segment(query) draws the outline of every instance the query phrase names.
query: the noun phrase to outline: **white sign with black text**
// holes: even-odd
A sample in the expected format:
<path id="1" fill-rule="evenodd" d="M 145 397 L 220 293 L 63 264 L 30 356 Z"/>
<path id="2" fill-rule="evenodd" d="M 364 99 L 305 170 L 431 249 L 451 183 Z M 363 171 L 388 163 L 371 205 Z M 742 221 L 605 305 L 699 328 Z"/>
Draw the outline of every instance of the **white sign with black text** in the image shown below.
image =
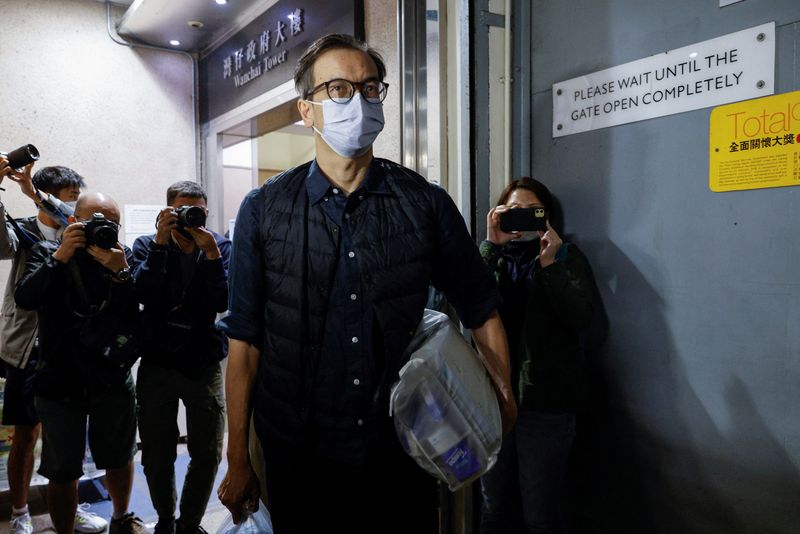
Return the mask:
<path id="1" fill-rule="evenodd" d="M 557 137 L 764 96 L 774 94 L 775 54 L 775 22 L 765 24 L 565 81 L 553 84 L 553 137 Z"/>

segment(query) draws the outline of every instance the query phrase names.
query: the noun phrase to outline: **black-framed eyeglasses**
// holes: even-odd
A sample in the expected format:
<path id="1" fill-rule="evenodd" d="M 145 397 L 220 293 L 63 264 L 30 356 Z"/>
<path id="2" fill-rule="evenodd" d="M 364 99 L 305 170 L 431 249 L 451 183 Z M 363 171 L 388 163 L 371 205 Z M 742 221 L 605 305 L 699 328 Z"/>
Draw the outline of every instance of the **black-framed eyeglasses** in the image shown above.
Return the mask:
<path id="1" fill-rule="evenodd" d="M 366 80 L 362 82 L 354 82 L 344 79 L 334 79 L 322 83 L 318 85 L 305 95 L 306 98 L 314 94 L 324 87 L 330 99 L 336 103 L 342 104 L 346 104 L 354 97 L 356 89 L 360 92 L 363 98 L 367 101 L 374 104 L 382 103 L 386 97 L 389 85 L 387 83 L 374 79 Z"/>

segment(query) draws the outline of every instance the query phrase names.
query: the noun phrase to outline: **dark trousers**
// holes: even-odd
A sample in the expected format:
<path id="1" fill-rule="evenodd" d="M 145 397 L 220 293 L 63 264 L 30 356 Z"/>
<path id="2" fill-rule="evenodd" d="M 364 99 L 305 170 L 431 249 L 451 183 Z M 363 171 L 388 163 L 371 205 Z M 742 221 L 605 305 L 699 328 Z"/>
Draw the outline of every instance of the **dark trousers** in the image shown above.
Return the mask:
<path id="1" fill-rule="evenodd" d="M 514 429 L 504 438 L 502 448 L 495 466 L 481 478 L 482 494 L 483 499 L 480 534 L 559 534 L 564 532 L 561 502 L 569 455 L 575 433 L 575 414 L 559 414 L 525 411 L 520 413 Z"/>
<path id="2" fill-rule="evenodd" d="M 221 369 L 218 364 L 214 364 L 195 380 L 191 380 L 176 371 L 144 363 L 139 369 L 137 381 L 138 418 L 142 449 L 142 462 L 153 505 L 160 519 L 168 519 L 174 516 L 177 502 L 174 468 L 179 431 L 177 422 L 178 410 L 178 399 L 182 400 L 186 408 L 188 448 L 190 459 L 181 495 L 180 506 L 180 525 L 186 529 L 196 528 L 202 520 L 212 489 L 220 460 L 224 435 L 224 402 Z"/>
<path id="3" fill-rule="evenodd" d="M 409 458 L 399 456 L 381 466 L 356 467 L 343 465 L 317 458 L 310 454 L 301 461 L 294 459 L 287 461 L 285 456 L 272 453 L 264 447 L 267 490 L 274 530 L 278 534 L 304 534 L 328 532 L 346 532 L 350 534 L 436 534 L 438 530 L 438 498 L 436 481 Z"/>

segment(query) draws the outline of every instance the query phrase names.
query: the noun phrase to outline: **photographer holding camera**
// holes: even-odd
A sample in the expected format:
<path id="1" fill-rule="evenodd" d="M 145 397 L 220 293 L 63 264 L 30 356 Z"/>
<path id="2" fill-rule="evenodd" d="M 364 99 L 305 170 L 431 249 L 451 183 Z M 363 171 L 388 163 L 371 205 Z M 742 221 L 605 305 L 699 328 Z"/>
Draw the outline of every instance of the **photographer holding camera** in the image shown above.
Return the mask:
<path id="1" fill-rule="evenodd" d="M 138 356 L 135 333 L 139 320 L 138 301 L 129 269 L 130 251 L 118 243 L 119 208 L 111 198 L 98 193 L 80 196 L 69 224 L 58 241 L 41 241 L 33 247 L 25 273 L 16 285 L 15 298 L 19 308 L 38 311 L 41 366 L 34 384 L 36 410 L 42 422 L 43 446 L 40 473 L 49 479 L 48 492 L 49 513 L 58 534 L 71 534 L 75 526 L 74 521 L 88 425 L 89 445 L 97 467 L 106 470 L 105 483 L 114 506 L 109 534 L 146 533 L 140 520 L 128 511 L 133 475 L 133 456 L 135 452 L 135 399 L 130 367 Z"/>
<path id="2" fill-rule="evenodd" d="M 0 217 L 7 220 L 6 224 L 0 224 L 0 259 L 13 261 L 7 283 L 0 320 L 0 357 L 5 368 L 6 383 L 4 392 L 2 425 L 14 425 L 14 437 L 8 459 L 9 492 L 12 508 L 10 534 L 32 534 L 33 527 L 27 504 L 28 492 L 34 466 L 34 448 L 40 432 L 39 419 L 34 406 L 34 378 L 39 356 L 37 336 L 38 318 L 36 312 L 18 308 L 14 300 L 15 285 L 22 276 L 34 245 L 41 240 L 55 240 L 63 229 L 61 222 L 45 209 L 40 209 L 35 216 L 13 219 L 7 215 L 4 204 L 0 203 Z M 0 156 L 0 182 L 6 175 L 19 186 L 21 192 L 36 204 L 42 203 L 39 195 L 53 197 L 71 209 L 85 184 L 82 177 L 71 169 L 59 166 L 41 168 L 32 178 L 32 157 L 18 172 L 14 166 L 26 161 L 9 162 L 5 156 Z M 75 528 L 77 532 L 96 533 L 104 531 L 108 522 L 79 506 L 75 512 Z"/>
<path id="3" fill-rule="evenodd" d="M 216 315 L 227 310 L 228 291 L 227 276 L 231 245 L 228 239 L 204 228 L 207 213 L 205 191 L 195 182 L 181 181 L 167 189 L 167 207 L 160 212 L 156 225 L 157 234 L 137 238 L 133 248 L 133 267 L 146 321 L 152 333 L 144 352 L 137 379 L 140 436 L 142 444 L 142 461 L 153 504 L 160 518 L 155 529 L 156 534 L 189 533 L 205 533 L 200 524 L 205 511 L 220 460 L 224 433 L 224 403 L 220 362 L 225 356 L 222 336 L 215 326 Z M 179 520 L 175 522 L 176 498 L 174 466 L 179 435 L 177 420 L 179 398 L 186 407 L 190 461 L 181 496 Z"/>

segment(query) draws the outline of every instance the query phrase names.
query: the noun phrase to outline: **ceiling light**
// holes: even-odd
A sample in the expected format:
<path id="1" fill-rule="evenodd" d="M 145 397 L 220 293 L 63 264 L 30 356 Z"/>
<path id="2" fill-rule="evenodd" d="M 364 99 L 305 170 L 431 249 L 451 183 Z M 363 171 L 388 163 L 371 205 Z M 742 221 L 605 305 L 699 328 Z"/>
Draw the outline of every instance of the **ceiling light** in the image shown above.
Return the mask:
<path id="1" fill-rule="evenodd" d="M 218 5 L 223 5 L 227 4 L 227 0 L 215 0 Z"/>
<path id="2" fill-rule="evenodd" d="M 180 41 L 173 39 L 174 40 L 170 40 L 169 44 L 173 46 L 178 46 L 180 45 Z"/>

